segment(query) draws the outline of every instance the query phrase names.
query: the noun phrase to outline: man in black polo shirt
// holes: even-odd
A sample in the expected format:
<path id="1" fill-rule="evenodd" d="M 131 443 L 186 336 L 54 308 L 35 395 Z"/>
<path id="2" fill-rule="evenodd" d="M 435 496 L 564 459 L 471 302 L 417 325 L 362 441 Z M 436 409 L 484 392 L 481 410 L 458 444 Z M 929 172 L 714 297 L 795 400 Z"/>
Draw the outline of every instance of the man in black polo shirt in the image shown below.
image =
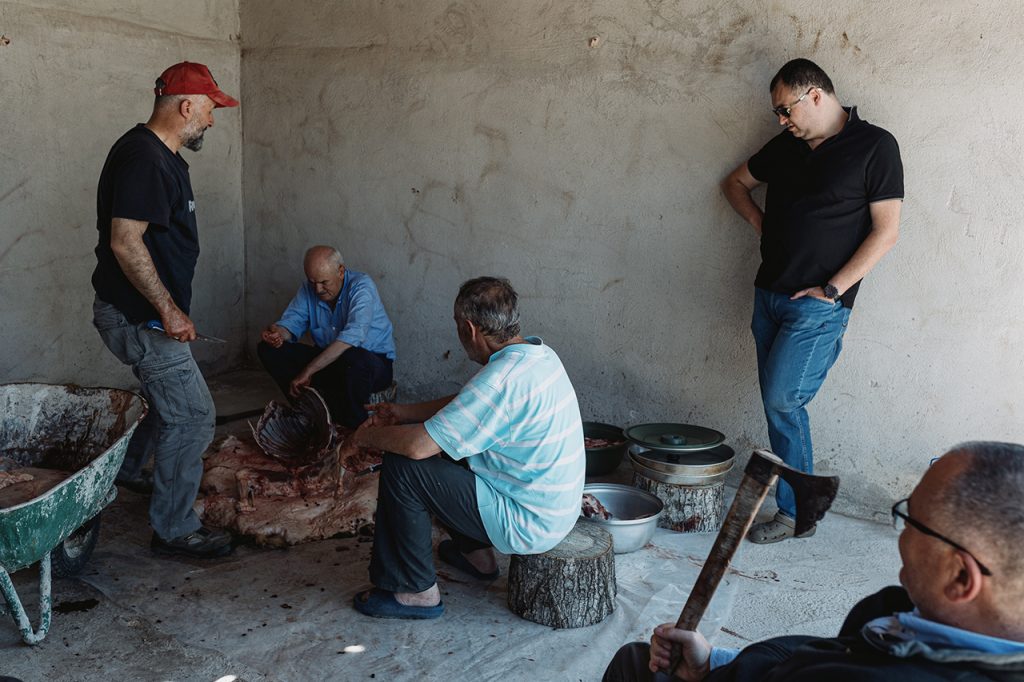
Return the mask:
<path id="1" fill-rule="evenodd" d="M 94 324 L 107 348 L 136 374 L 150 411 L 131 438 L 118 482 L 139 482 L 142 466 L 151 454 L 154 459 L 150 520 L 154 531 L 151 547 L 159 553 L 205 557 L 225 555 L 231 551 L 231 535 L 203 527 L 193 508 L 202 473 L 202 454 L 213 438 L 215 414 L 212 398 L 187 343 L 197 337 L 190 317 L 191 285 L 199 250 L 195 202 L 187 164 L 178 152 L 181 147 L 199 151 L 205 130 L 213 125 L 213 108 L 238 106 L 238 102 L 220 90 L 206 66 L 185 61 L 167 69 L 156 82 L 156 98 L 150 119 L 125 133 L 112 147 L 101 172 L 97 196 L 97 265 L 91 279 L 95 290 Z M 165 333 L 152 331 L 146 324 L 158 319 Z"/>
<path id="2" fill-rule="evenodd" d="M 803 58 L 786 63 L 770 83 L 772 111 L 785 129 L 722 181 L 723 193 L 736 212 L 754 227 L 760 238 L 762 263 L 755 279 L 755 299 L 752 328 L 757 354 L 760 386 L 772 450 L 791 466 L 810 473 L 814 464 L 807 408 L 838 356 L 860 281 L 896 243 L 903 195 L 903 171 L 897 143 L 891 134 L 858 118 L 856 107 L 842 107 L 829 78 L 817 65 Z M 773 520 L 753 526 L 748 537 L 758 543 L 774 542 L 794 536 L 795 502 L 791 488 L 780 480 L 776 492 L 778 512 Z M 768 184 L 764 211 L 752 199 L 751 190 L 764 183 Z"/>

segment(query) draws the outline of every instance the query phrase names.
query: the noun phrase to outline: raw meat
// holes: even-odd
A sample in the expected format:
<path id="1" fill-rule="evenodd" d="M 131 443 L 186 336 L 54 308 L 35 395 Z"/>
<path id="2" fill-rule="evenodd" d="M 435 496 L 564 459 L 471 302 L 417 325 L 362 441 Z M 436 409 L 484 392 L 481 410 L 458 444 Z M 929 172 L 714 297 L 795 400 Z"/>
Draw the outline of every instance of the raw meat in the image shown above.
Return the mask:
<path id="1" fill-rule="evenodd" d="M 621 439 L 594 438 L 586 437 L 584 439 L 586 449 L 595 449 L 609 447 L 623 444 L 625 441 Z"/>
<path id="2" fill-rule="evenodd" d="M 0 472 L 0 508 L 10 508 L 41 496 L 73 474 L 73 472 L 33 467 L 25 467 L 6 472 Z"/>
<path id="3" fill-rule="evenodd" d="M 342 535 L 352 535 L 372 525 L 377 501 L 377 475 L 355 476 L 361 471 L 381 461 L 381 451 L 357 448 L 346 441 L 352 432 L 331 423 L 321 397 L 309 388 L 293 407 L 271 402 L 250 435 L 229 436 L 205 457 L 200 499 L 196 503 L 198 514 L 210 525 L 228 528 L 263 545 L 285 546 Z"/>
<path id="4" fill-rule="evenodd" d="M 581 511 L 584 517 L 592 519 L 595 518 L 603 520 L 608 520 L 614 517 L 612 513 L 603 506 L 595 496 L 585 493 L 582 497 Z"/>

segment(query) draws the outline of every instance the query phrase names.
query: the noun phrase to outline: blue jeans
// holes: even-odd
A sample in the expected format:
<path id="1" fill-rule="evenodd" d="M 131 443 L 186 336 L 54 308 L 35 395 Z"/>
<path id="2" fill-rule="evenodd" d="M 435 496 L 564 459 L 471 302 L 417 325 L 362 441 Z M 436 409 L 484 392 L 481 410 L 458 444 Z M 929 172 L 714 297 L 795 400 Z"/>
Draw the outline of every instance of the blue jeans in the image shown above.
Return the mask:
<path id="1" fill-rule="evenodd" d="M 813 456 L 809 421 L 806 407 L 815 396 L 841 351 L 842 339 L 848 325 L 850 311 L 839 302 L 831 303 L 807 296 L 793 301 L 786 295 L 755 287 L 755 301 L 751 327 L 756 347 L 760 387 L 772 451 L 791 467 L 809 473 L 813 472 Z M 795 519 L 796 510 L 793 492 L 789 485 L 779 479 L 776 495 L 779 512 Z"/>
<path id="2" fill-rule="evenodd" d="M 150 455 L 154 457 L 153 488 L 150 504 L 150 522 L 155 532 L 163 539 L 170 540 L 196 531 L 202 525 L 193 508 L 203 472 L 202 455 L 214 436 L 215 409 L 211 395 L 188 346 L 163 335 L 146 330 L 144 324 L 131 324 L 116 307 L 96 298 L 93 305 L 94 324 L 107 348 L 124 364 L 129 365 L 141 384 L 141 393 L 149 404 L 149 411 L 131 438 L 118 479 L 136 478 Z"/>

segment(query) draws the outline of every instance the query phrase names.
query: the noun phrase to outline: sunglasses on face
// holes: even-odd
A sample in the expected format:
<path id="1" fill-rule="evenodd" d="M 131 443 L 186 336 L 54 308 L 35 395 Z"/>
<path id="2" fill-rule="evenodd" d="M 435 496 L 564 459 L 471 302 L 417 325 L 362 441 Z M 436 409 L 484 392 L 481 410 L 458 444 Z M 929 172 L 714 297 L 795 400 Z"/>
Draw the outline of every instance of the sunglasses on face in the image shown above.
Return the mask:
<path id="1" fill-rule="evenodd" d="M 817 86 L 812 86 L 792 104 L 788 105 L 782 105 L 772 108 L 771 110 L 774 115 L 788 118 L 791 116 L 791 112 L 794 107 L 805 99 Z"/>

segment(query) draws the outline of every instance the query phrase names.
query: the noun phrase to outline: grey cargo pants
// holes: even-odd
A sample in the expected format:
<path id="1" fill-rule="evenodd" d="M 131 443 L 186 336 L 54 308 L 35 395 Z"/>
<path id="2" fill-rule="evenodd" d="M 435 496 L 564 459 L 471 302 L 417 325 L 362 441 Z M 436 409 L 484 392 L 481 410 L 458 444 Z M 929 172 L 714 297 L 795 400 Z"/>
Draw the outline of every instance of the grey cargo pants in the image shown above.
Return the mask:
<path id="1" fill-rule="evenodd" d="M 141 393 L 148 402 L 150 411 L 136 430 L 129 444 L 119 478 L 136 478 L 150 455 L 154 457 L 153 490 L 150 506 L 150 521 L 154 530 L 162 539 L 168 540 L 186 535 L 200 528 L 201 523 L 193 508 L 203 471 L 202 455 L 212 440 L 215 426 L 215 409 L 211 395 L 188 346 L 163 335 L 146 330 L 144 324 L 132 324 L 113 306 L 96 297 L 93 308 L 94 324 L 107 348 L 124 364 L 129 365 L 141 384 Z"/>

